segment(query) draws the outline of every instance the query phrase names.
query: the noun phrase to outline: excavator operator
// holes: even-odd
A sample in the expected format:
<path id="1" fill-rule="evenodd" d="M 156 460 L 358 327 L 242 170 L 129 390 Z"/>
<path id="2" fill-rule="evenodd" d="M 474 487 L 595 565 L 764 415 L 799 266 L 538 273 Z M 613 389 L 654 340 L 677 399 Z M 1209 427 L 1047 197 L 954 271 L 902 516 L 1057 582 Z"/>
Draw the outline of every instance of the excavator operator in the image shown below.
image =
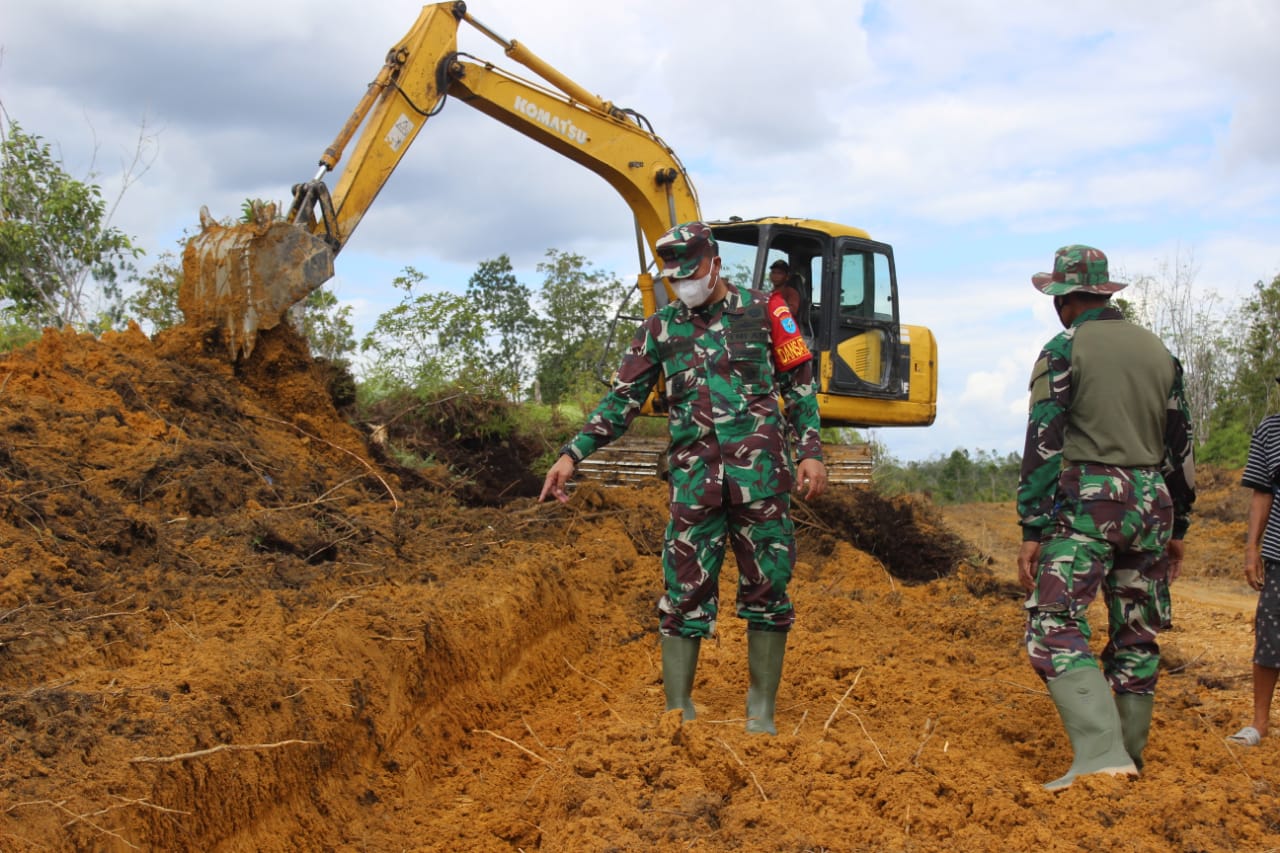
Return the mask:
<path id="1" fill-rule="evenodd" d="M 794 526 L 790 516 L 790 490 L 807 499 L 821 494 L 826 484 L 811 355 L 782 297 L 727 285 L 719 276 L 721 261 L 716 240 L 705 222 L 689 222 L 670 229 L 655 243 L 662 270 L 678 298 L 647 318 L 636 333 L 611 389 L 547 473 L 540 499 L 568 500 L 564 487 L 580 460 L 622 435 L 661 376 L 665 379 L 669 408 L 670 517 L 662 557 L 665 591 L 658 604 L 666 709 L 681 709 L 686 721 L 696 717 L 691 695 L 701 639 L 716 636 L 719 575 L 728 541 L 738 562 L 737 615 L 747 622 L 749 679 L 746 731 L 776 734 L 774 714 L 787 637 L 796 616 L 787 591 L 796 556 Z M 794 472 L 788 456 L 787 430 L 797 436 Z"/>
<path id="2" fill-rule="evenodd" d="M 771 264 L 769 274 L 770 283 L 772 289 L 776 289 L 784 285 L 788 280 L 790 271 L 788 261 L 781 259 L 777 259 Z"/>

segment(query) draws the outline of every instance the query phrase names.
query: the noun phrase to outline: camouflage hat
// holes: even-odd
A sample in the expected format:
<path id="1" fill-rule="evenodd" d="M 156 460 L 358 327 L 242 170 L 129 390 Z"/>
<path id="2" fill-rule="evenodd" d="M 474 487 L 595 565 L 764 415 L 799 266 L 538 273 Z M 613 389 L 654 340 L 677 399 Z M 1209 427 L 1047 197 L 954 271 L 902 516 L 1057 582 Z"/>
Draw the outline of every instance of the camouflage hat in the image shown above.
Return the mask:
<path id="1" fill-rule="evenodd" d="M 1127 284 L 1109 280 L 1107 256 L 1100 250 L 1084 245 L 1069 245 L 1056 250 L 1053 273 L 1038 273 L 1032 277 L 1033 286 L 1047 295 L 1062 295 L 1073 292 L 1082 292 L 1100 294 L 1112 294 L 1124 288 Z"/>
<path id="2" fill-rule="evenodd" d="M 663 261 L 659 276 L 673 278 L 685 278 L 693 275 L 705 254 L 718 254 L 718 245 L 709 226 L 699 220 L 678 225 L 668 231 L 658 239 L 655 247 L 658 257 Z"/>

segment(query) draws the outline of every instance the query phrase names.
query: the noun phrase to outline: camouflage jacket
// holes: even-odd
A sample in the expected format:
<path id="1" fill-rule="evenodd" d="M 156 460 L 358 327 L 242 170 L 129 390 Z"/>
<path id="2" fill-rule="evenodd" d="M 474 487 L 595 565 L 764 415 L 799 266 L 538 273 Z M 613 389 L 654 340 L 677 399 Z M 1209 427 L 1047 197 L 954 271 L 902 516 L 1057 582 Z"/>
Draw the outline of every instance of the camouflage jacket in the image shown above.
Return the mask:
<path id="1" fill-rule="evenodd" d="M 1039 355 L 1030 383 L 1030 407 L 1017 503 L 1024 540 L 1041 539 L 1053 524 L 1059 477 L 1065 463 L 1099 463 L 1125 467 L 1159 468 L 1174 502 L 1174 538 L 1182 538 L 1189 525 L 1189 514 L 1195 498 L 1192 425 L 1184 392 L 1181 366 L 1147 330 L 1125 323 L 1118 309 L 1108 306 L 1090 309 L 1079 316 L 1072 326 L 1049 341 Z M 1106 342 L 1125 341 L 1136 357 L 1113 351 L 1086 354 L 1077 347 L 1084 324 L 1114 321 L 1125 325 L 1107 329 Z M 1145 375 L 1123 369 L 1139 355 L 1158 368 L 1157 375 Z M 1084 405 L 1091 386 L 1106 385 L 1108 400 L 1095 395 Z M 1082 362 L 1097 366 L 1083 371 Z M 1142 407 L 1133 401 L 1145 397 Z"/>
<path id="2" fill-rule="evenodd" d="M 818 411 L 810 359 L 787 371 L 775 370 L 766 293 L 731 286 L 725 299 L 706 308 L 692 311 L 677 300 L 658 310 L 639 327 L 611 388 L 577 436 L 561 450 L 577 462 L 622 435 L 661 376 L 665 378 L 670 439 L 669 470 L 672 503 L 706 506 L 745 503 L 790 491 L 795 478 L 787 452 L 787 426 L 795 433 L 797 459 L 821 458 Z"/>

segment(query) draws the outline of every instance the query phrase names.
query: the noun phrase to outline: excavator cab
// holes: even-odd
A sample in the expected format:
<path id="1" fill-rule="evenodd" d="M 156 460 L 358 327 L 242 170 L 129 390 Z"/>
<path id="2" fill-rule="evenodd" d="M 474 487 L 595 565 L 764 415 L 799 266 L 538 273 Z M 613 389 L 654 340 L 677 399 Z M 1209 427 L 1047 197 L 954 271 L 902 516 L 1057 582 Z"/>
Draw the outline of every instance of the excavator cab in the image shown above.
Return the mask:
<path id="1" fill-rule="evenodd" d="M 936 343 L 927 329 L 899 324 L 896 276 L 892 247 L 873 240 L 861 229 L 815 220 L 768 218 L 753 220 L 730 220 L 710 223 L 720 246 L 722 269 L 752 270 L 752 287 L 769 290 L 768 269 L 777 259 L 785 260 L 802 297 L 796 319 L 817 360 L 820 408 L 824 426 L 930 425 L 936 416 Z"/>

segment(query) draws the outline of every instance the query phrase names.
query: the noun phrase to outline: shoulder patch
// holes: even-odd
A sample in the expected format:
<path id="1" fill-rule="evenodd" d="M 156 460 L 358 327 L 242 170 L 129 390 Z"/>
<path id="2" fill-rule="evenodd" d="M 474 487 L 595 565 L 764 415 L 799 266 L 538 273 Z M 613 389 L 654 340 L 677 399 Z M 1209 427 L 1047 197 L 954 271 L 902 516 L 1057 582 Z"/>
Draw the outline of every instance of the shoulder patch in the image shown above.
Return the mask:
<path id="1" fill-rule="evenodd" d="M 775 365 L 781 370 L 789 370 L 813 359 L 812 354 L 802 337 L 797 323 L 779 294 L 770 294 L 768 305 L 770 332 L 773 344 Z"/>

